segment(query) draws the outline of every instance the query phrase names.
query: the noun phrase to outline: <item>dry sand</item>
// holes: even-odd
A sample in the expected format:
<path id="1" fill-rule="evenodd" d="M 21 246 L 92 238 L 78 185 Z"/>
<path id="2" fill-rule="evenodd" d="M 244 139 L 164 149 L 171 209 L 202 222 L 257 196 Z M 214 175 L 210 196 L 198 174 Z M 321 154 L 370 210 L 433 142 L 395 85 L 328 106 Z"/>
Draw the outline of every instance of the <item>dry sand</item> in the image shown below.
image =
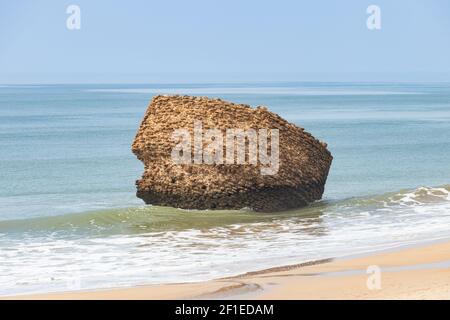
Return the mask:
<path id="1" fill-rule="evenodd" d="M 169 284 L 153 285 L 82 292 L 73 292 L 25 296 L 5 297 L 16 299 L 450 299 L 450 242 L 445 242 L 400 249 L 354 258 L 342 259 L 274 268 L 233 277 L 197 283 Z M 380 278 L 376 278 L 375 274 L 366 272 L 371 265 L 373 270 L 381 269 Z M 369 280 L 370 288 L 366 285 Z M 381 288 L 376 288 L 379 283 Z"/>

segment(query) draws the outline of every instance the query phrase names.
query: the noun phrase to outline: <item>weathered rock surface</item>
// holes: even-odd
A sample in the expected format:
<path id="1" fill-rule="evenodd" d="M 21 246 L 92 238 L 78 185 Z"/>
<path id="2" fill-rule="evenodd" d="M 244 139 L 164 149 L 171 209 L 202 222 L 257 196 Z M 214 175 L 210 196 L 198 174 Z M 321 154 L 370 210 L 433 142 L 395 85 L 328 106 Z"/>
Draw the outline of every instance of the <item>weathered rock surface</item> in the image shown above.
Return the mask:
<path id="1" fill-rule="evenodd" d="M 211 99 L 203 97 L 177 96 L 155 96 L 148 108 L 132 145 L 132 151 L 144 164 L 145 169 L 142 178 L 136 182 L 137 188 L 137 196 L 149 204 L 170 206 L 189 209 L 237 209 L 248 207 L 256 211 L 280 211 L 304 206 L 316 200 L 321 199 L 332 159 L 326 144 L 317 140 L 310 134 L 295 125 L 290 123 L 263 107 L 252 108 L 247 105 L 235 104 L 218 99 Z M 279 168 L 276 174 L 268 175 L 261 174 L 262 163 L 252 164 L 204 164 L 175 164 L 170 154 L 177 144 L 172 135 L 175 129 L 185 128 L 194 136 L 194 121 L 202 121 L 203 130 L 216 128 L 224 132 L 229 128 L 254 129 L 279 129 Z"/>

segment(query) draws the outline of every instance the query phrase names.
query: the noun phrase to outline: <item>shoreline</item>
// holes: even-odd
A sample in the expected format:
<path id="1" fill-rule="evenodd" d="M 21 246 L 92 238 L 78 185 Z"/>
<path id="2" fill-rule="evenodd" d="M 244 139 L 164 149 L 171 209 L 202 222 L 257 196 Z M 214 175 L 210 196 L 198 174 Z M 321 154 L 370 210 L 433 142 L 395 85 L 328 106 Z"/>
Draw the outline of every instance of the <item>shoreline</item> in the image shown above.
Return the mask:
<path id="1" fill-rule="evenodd" d="M 78 291 L 1 296 L 0 299 L 34 299 L 38 300 L 57 299 L 179 299 L 450 299 L 450 239 L 436 239 L 425 242 L 411 244 L 343 257 L 317 260 L 302 263 L 269 268 L 245 273 L 234 276 L 199 282 L 140 285 L 132 287 L 86 290 Z"/>

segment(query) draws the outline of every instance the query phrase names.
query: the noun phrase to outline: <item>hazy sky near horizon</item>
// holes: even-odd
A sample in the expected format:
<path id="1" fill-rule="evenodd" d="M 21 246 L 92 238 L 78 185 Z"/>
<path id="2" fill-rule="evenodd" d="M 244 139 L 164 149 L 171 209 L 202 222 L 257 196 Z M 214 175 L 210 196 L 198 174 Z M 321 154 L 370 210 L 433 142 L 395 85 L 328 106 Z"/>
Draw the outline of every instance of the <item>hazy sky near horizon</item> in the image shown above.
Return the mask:
<path id="1" fill-rule="evenodd" d="M 270 74 L 294 75 L 300 80 L 307 80 L 310 76 L 326 81 L 347 73 L 366 74 L 370 81 L 370 74 L 386 75 L 387 80 L 390 74 L 402 74 L 405 78 L 415 77 L 420 81 L 421 75 L 442 74 L 435 79 L 450 81 L 450 1 L 446 0 L 371 0 L 259 1 L 229 0 L 225 1 L 195 0 L 144 1 L 70 0 L 22 0 L 16 1 L 0 0 L 0 83 L 79 82 L 139 82 L 173 77 L 173 82 L 187 73 L 213 75 L 218 81 L 223 74 L 261 75 L 261 80 L 270 80 Z M 366 25 L 367 16 L 366 9 L 371 3 L 381 7 L 381 30 L 369 30 Z M 81 10 L 81 30 L 67 30 L 67 6 L 77 4 Z"/>

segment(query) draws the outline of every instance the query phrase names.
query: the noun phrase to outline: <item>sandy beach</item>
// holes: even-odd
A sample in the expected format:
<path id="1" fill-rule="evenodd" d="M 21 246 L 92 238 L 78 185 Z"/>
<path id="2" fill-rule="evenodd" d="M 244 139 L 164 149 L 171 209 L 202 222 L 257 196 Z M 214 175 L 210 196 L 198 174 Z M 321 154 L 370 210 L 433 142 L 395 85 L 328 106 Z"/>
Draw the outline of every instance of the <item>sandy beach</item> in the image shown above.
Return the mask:
<path id="1" fill-rule="evenodd" d="M 325 260 L 302 264 L 273 268 L 249 273 L 238 276 L 197 283 L 165 284 L 82 292 L 73 292 L 3 297 L 9 299 L 446 299 L 450 298 L 450 241 L 397 249 L 369 255 L 351 258 Z"/>

